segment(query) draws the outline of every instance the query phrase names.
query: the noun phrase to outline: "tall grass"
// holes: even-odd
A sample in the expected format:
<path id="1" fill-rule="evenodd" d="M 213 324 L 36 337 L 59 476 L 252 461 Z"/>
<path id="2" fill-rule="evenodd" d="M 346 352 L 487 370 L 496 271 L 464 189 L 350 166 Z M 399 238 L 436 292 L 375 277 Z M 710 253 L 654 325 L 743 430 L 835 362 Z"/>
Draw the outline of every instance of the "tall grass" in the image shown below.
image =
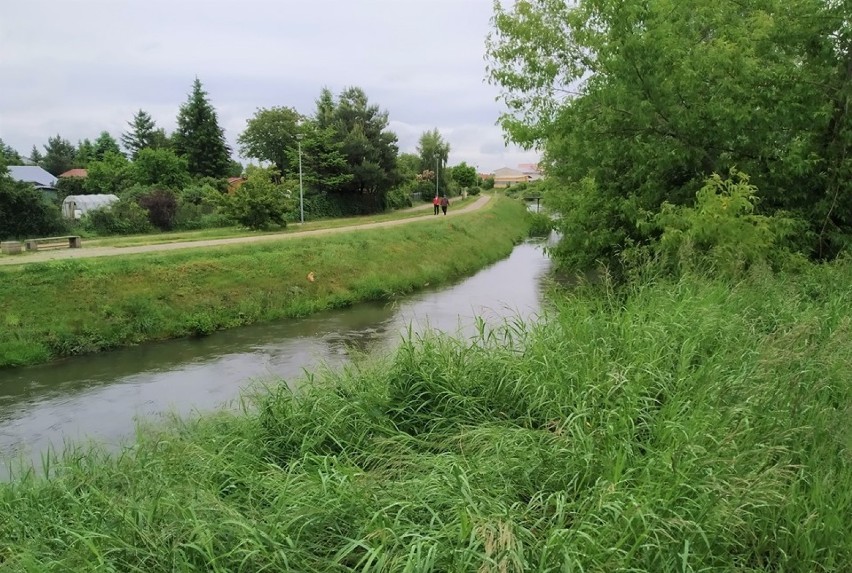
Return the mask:
<path id="1" fill-rule="evenodd" d="M 529 223 L 521 206 L 507 200 L 496 200 L 478 212 L 387 229 L 363 230 L 331 236 L 296 238 L 287 241 L 128 256 L 60 261 L 0 269 L 0 367 L 44 362 L 53 358 L 101 351 L 153 340 L 204 335 L 222 329 L 276 319 L 306 315 L 321 309 L 345 306 L 358 301 L 386 298 L 468 274 L 509 254 L 514 244 L 524 237 Z"/>
<path id="2" fill-rule="evenodd" d="M 554 310 L 538 324 L 510 323 L 466 341 L 430 336 L 405 342 L 392 357 L 317 376 L 295 396 L 282 384 L 244 414 L 212 416 L 141 431 L 136 446 L 115 460 L 84 451 L 56 461 L 51 480 L 25 479 L 0 487 L 0 567 L 8 570 L 225 571 L 848 571 L 852 558 L 852 488 L 850 404 L 852 264 L 842 263 L 795 277 L 754 276 L 737 284 L 693 278 L 672 282 L 647 281 L 618 291 L 606 284 L 557 296 Z"/>

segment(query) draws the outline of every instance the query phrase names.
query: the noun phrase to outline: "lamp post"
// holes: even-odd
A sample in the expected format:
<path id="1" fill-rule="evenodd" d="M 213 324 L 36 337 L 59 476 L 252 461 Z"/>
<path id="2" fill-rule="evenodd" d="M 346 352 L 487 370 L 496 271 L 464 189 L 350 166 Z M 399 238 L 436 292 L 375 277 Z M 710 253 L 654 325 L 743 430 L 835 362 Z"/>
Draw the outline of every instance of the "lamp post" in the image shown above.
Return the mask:
<path id="1" fill-rule="evenodd" d="M 300 195 L 300 223 L 303 224 L 304 222 L 303 194 L 302 169 L 301 141 L 304 135 L 300 133 L 296 135 L 298 148 L 299 160 L 299 173 Z"/>
<path id="2" fill-rule="evenodd" d="M 436 158 L 436 170 L 435 174 L 436 182 L 436 197 L 440 196 L 439 195 L 439 176 L 438 178 L 439 172 L 439 163 L 440 159 L 437 155 Z"/>

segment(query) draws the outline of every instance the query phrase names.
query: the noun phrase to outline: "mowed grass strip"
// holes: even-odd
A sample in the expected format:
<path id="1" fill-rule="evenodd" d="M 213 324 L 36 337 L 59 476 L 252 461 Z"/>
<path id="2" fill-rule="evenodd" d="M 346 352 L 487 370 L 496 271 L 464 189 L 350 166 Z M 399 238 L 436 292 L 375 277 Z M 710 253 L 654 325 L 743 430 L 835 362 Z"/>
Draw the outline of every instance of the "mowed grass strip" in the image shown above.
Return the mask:
<path id="1" fill-rule="evenodd" d="M 214 415 L 140 431 L 137 446 L 114 459 L 85 449 L 71 450 L 52 468 L 57 476 L 47 481 L 31 478 L 0 486 L 0 565 L 8 571 L 322 571 L 493 572 L 634 571 L 847 572 L 852 559 L 852 474 L 850 423 L 852 344 L 849 302 L 852 291 L 852 265 L 842 262 L 790 277 L 757 274 L 736 284 L 706 279 L 651 280 L 620 290 L 607 285 L 555 296 L 555 310 L 539 324 L 510 323 L 467 342 L 432 336 L 406 342 L 392 357 L 317 376 L 295 395 L 283 384 L 243 413 Z"/>
<path id="2" fill-rule="evenodd" d="M 0 367 L 37 363 L 60 357 L 96 352 L 153 340 L 208 334 L 212 331 L 271 320 L 305 315 L 323 309 L 345 306 L 357 301 L 384 299 L 468 274 L 509 254 L 514 244 L 525 236 L 530 222 L 521 204 L 505 199 L 496 199 L 480 211 L 460 216 L 385 229 L 361 230 L 331 236 L 296 238 L 286 241 L 130 256 L 48 262 L 0 269 Z"/>

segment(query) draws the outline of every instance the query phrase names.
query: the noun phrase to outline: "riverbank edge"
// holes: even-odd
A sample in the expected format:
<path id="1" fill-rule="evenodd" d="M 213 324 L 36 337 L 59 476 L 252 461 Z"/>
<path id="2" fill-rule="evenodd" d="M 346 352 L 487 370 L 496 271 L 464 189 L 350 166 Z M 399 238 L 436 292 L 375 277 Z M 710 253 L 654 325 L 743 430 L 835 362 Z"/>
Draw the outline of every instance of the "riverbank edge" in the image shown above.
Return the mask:
<path id="1" fill-rule="evenodd" d="M 497 197 L 480 210 L 450 219 L 435 219 L 392 228 L 360 230 L 320 237 L 293 238 L 287 242 L 244 245 L 159 253 L 118 258 L 55 261 L 1 270 L 0 325 L 0 368 L 14 368 L 156 341 L 206 335 L 220 330 L 307 315 L 360 302 L 384 300 L 466 276 L 507 256 L 515 245 L 527 236 L 531 219 L 519 202 Z"/>

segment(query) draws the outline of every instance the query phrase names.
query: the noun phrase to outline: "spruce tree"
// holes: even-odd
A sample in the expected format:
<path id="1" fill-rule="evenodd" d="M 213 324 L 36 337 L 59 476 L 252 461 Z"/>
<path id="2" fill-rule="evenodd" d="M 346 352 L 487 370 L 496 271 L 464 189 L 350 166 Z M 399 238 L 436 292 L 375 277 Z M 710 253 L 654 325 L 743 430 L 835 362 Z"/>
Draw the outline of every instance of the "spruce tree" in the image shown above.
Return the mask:
<path id="1" fill-rule="evenodd" d="M 151 116 L 145 111 L 140 109 L 134 116 L 132 121 L 127 123 L 131 130 L 121 135 L 121 141 L 133 160 L 138 154 L 142 149 L 155 147 L 157 136 L 157 131 L 155 123 Z"/>
<path id="2" fill-rule="evenodd" d="M 187 100 L 180 108 L 177 120 L 177 129 L 174 134 L 173 139 L 176 152 L 187 160 L 189 172 L 195 176 L 206 176 L 219 178 L 227 176 L 230 160 L 230 150 L 225 141 L 223 129 L 218 125 L 217 114 L 207 98 L 207 94 L 203 89 L 200 81 L 197 77 L 193 84 L 193 88 Z"/>

